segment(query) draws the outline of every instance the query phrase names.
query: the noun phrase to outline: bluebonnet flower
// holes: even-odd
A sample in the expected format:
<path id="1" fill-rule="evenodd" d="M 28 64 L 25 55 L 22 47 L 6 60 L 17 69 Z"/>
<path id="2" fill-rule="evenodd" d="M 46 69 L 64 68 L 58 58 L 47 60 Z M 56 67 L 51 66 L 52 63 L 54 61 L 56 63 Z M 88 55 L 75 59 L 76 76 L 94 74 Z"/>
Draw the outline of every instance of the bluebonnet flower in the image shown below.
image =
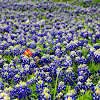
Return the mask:
<path id="1" fill-rule="evenodd" d="M 86 64 L 87 62 L 86 58 L 83 56 L 82 56 L 79 61 L 79 64 Z"/>
<path id="2" fill-rule="evenodd" d="M 17 45 L 16 39 L 11 41 L 11 45 L 13 46 Z"/>
<path id="3" fill-rule="evenodd" d="M 77 81 L 84 82 L 85 80 L 84 81 L 84 76 L 78 76 Z"/>
<path id="4" fill-rule="evenodd" d="M 20 39 L 19 37 L 19 43 L 22 45 L 20 46 L 26 45 L 26 41 L 22 36 Z"/>
<path id="5" fill-rule="evenodd" d="M 41 57 L 41 59 L 42 63 L 44 64 L 48 64 L 52 61 L 50 61 L 48 56 L 45 54 Z"/>
<path id="6" fill-rule="evenodd" d="M 63 93 L 62 92 L 58 92 L 60 93 L 57 93 L 55 100 L 62 100 Z"/>
<path id="7" fill-rule="evenodd" d="M 29 67 L 32 71 L 33 74 L 33 69 L 37 66 L 34 60 L 33 59 L 30 63 Z"/>
<path id="8" fill-rule="evenodd" d="M 51 95 L 49 93 L 45 93 L 44 97 L 43 95 L 43 100 L 51 100 Z"/>
<path id="9" fill-rule="evenodd" d="M 44 81 L 45 79 L 45 78 L 47 71 L 46 73 L 41 69 L 43 68 L 39 68 L 39 73 L 38 78 L 39 78 Z"/>
<path id="10" fill-rule="evenodd" d="M 20 68 L 20 73 L 21 79 L 26 80 L 27 80 L 28 75 L 31 74 L 31 69 L 29 69 L 29 65 L 27 63 L 26 66 L 25 64 L 23 68 Z"/>
<path id="11" fill-rule="evenodd" d="M 64 96 L 64 100 L 76 100 L 76 92 L 73 88 L 73 90 L 68 91 L 68 93 Z"/>
<path id="12" fill-rule="evenodd" d="M 0 99 L 6 100 L 10 100 L 10 96 L 5 92 L 1 92 L 0 95 Z"/>
<path id="13" fill-rule="evenodd" d="M 92 47 L 89 49 L 89 53 L 92 57 L 93 55 L 96 50 L 96 49 Z"/>
<path id="14" fill-rule="evenodd" d="M 13 60 L 14 60 L 14 62 L 18 63 L 19 61 L 19 59 L 16 55 Z"/>
<path id="15" fill-rule="evenodd" d="M 13 81 L 15 84 L 19 83 L 19 82 L 21 79 L 19 75 L 17 74 L 13 77 Z"/>
<path id="16" fill-rule="evenodd" d="M 84 95 L 86 91 L 83 89 L 81 91 L 80 89 L 80 93 L 83 95 Z"/>
<path id="17" fill-rule="evenodd" d="M 93 92 L 94 88 L 94 84 L 93 84 L 91 79 L 88 78 L 85 83 L 86 89 L 86 90 L 91 89 Z"/>
<path id="18" fill-rule="evenodd" d="M 3 50 L 0 50 L 0 55 L 3 54 Z"/>
<path id="19" fill-rule="evenodd" d="M 0 85 L 0 90 L 4 90 L 4 84 L 1 80 Z"/>
<path id="20" fill-rule="evenodd" d="M 39 68 L 35 68 L 34 71 L 34 73 L 36 77 L 37 79 L 40 73 L 40 69 Z"/>
<path id="21" fill-rule="evenodd" d="M 62 44 L 65 40 L 66 42 L 66 35 L 65 37 L 62 33 L 62 38 L 60 40 Z"/>
<path id="22" fill-rule="evenodd" d="M 56 48 L 61 48 L 61 45 L 60 47 L 61 43 L 57 43 L 56 46 Z"/>
<path id="23" fill-rule="evenodd" d="M 100 75 L 100 69 L 99 69 L 97 74 Z"/>
<path id="24" fill-rule="evenodd" d="M 71 56 L 65 55 L 65 61 L 63 65 L 64 66 L 67 68 L 70 66 L 72 66 L 72 59 L 69 57 Z"/>
<path id="25" fill-rule="evenodd" d="M 9 82 L 13 79 L 11 78 L 18 73 L 18 70 L 13 67 L 15 66 L 13 66 L 9 64 L 10 65 L 7 64 L 3 66 L 1 75 L 4 80 L 5 81 Z"/>
<path id="26" fill-rule="evenodd" d="M 83 89 L 84 89 L 83 82 L 78 81 L 77 84 L 74 89 L 78 92 L 79 91 Z"/>
<path id="27" fill-rule="evenodd" d="M 29 64 L 30 62 L 30 58 L 26 57 L 28 56 L 21 55 L 20 58 L 20 62 L 24 64 Z"/>
<path id="28" fill-rule="evenodd" d="M 63 41 L 63 44 L 66 45 L 67 45 L 67 41 Z"/>
<path id="29" fill-rule="evenodd" d="M 49 83 L 49 82 L 52 83 L 53 79 L 49 76 L 45 78 L 45 81 Z"/>
<path id="30" fill-rule="evenodd" d="M 6 41 L 2 41 L 0 44 L 0 50 L 5 50 L 7 46 L 7 42 Z"/>
<path id="31" fill-rule="evenodd" d="M 100 85 L 99 87 L 100 82 L 100 80 L 96 86 L 95 87 L 93 95 L 92 93 L 93 99 L 94 100 L 99 100 L 100 96 Z"/>
<path id="32" fill-rule="evenodd" d="M 3 59 L 1 54 L 0 56 L 0 60 Z"/>
<path id="33" fill-rule="evenodd" d="M 15 56 L 20 55 L 20 51 L 21 45 L 16 45 L 14 48 L 14 56 L 17 55 Z"/>
<path id="34" fill-rule="evenodd" d="M 30 80 L 27 80 L 26 84 L 28 85 L 32 85 L 35 81 L 36 83 L 36 77 L 33 76 Z"/>
<path id="35" fill-rule="evenodd" d="M 50 47 L 47 47 L 45 50 L 46 55 L 47 54 L 50 54 Z"/>
<path id="36" fill-rule="evenodd" d="M 79 47 L 79 43 L 78 40 L 74 40 L 75 41 L 71 41 L 69 44 L 69 50 L 74 50 L 74 49 Z"/>
<path id="37" fill-rule="evenodd" d="M 81 61 L 81 57 L 80 56 L 76 56 L 74 62 L 77 63 L 80 61 Z"/>
<path id="38" fill-rule="evenodd" d="M 77 56 L 75 51 L 71 51 L 70 53 L 70 57 L 73 58 Z"/>
<path id="39" fill-rule="evenodd" d="M 36 45 L 34 41 L 32 42 L 27 42 L 26 45 L 28 48 L 32 48 L 33 49 L 37 47 L 34 45 Z"/>
<path id="40" fill-rule="evenodd" d="M 50 74 L 51 77 L 56 77 L 57 75 L 57 70 L 56 69 L 58 68 L 56 64 L 53 62 L 49 64 L 50 72 L 49 70 Z"/>
<path id="41" fill-rule="evenodd" d="M 10 94 L 11 91 L 13 91 L 13 89 L 10 85 L 8 88 L 7 86 L 4 90 L 5 93 Z"/>
<path id="42" fill-rule="evenodd" d="M 40 79 L 36 84 L 36 91 L 39 95 L 40 92 L 41 94 L 44 86 L 44 82 Z"/>
<path id="43" fill-rule="evenodd" d="M 65 100 L 77 100 L 72 97 L 69 96 L 64 99 Z"/>
<path id="44" fill-rule="evenodd" d="M 41 48 L 37 46 L 36 49 L 36 51 L 40 53 L 42 49 Z"/>
<path id="45" fill-rule="evenodd" d="M 59 63 L 57 64 L 62 65 L 65 60 L 65 59 L 62 55 L 59 60 Z"/>
<path id="46" fill-rule="evenodd" d="M 61 52 L 60 48 L 57 48 L 55 51 L 55 55 L 59 57 L 60 58 L 62 54 L 62 50 Z"/>
<path id="47" fill-rule="evenodd" d="M 54 45 L 53 44 L 52 51 L 55 51 L 56 50 L 56 46 Z"/>
<path id="48" fill-rule="evenodd" d="M 79 76 L 81 75 L 84 77 L 84 81 L 88 80 L 87 79 L 91 74 L 89 68 L 88 70 L 88 66 L 85 65 L 87 64 L 82 64 L 84 65 L 80 64 L 78 67 L 78 68 L 77 72 Z"/>
<path id="49" fill-rule="evenodd" d="M 93 61 L 93 56 L 92 56 L 89 54 L 87 54 L 87 61 Z"/>
<path id="50" fill-rule="evenodd" d="M 31 95 L 32 92 L 31 89 L 30 90 L 25 82 L 20 82 L 20 83 L 14 86 L 14 90 L 10 92 L 10 96 L 12 100 L 14 97 L 15 97 L 19 99 L 23 99 L 21 98 L 25 99 L 27 95 L 28 96 Z"/>
<path id="51" fill-rule="evenodd" d="M 93 58 L 94 56 L 93 60 L 96 62 L 99 62 L 100 64 L 100 49 L 97 49 L 94 53 L 94 54 Z"/>
<path id="52" fill-rule="evenodd" d="M 94 35 L 92 35 L 91 40 L 92 44 L 93 42 L 96 43 L 96 36 Z"/>
<path id="53" fill-rule="evenodd" d="M 80 50 L 78 50 L 76 54 L 81 57 L 82 57 L 82 51 Z"/>
<path id="54" fill-rule="evenodd" d="M 3 59 L 1 56 L 0 61 L 0 66 L 1 66 L 5 63 L 6 59 Z"/>
<path id="55" fill-rule="evenodd" d="M 68 33 L 67 36 L 68 41 L 71 41 L 72 38 L 72 34 L 70 33 Z"/>
<path id="56" fill-rule="evenodd" d="M 73 85 L 73 83 L 74 85 L 73 80 L 75 80 L 75 73 L 73 72 L 73 68 L 72 67 L 68 67 L 65 71 L 65 79 L 64 80 L 66 85 L 68 82 L 69 85 Z"/>
<path id="57" fill-rule="evenodd" d="M 100 88 L 100 80 L 97 85 L 98 88 Z"/>
<path id="58" fill-rule="evenodd" d="M 55 56 L 54 55 L 50 55 L 49 58 L 52 62 L 55 58 Z"/>
<path id="59" fill-rule="evenodd" d="M 64 72 L 62 70 L 59 72 L 60 68 L 62 66 L 56 68 L 56 77 L 58 73 L 60 74 L 58 76 L 61 80 L 64 74 Z"/>
<path id="60" fill-rule="evenodd" d="M 14 69 L 15 68 L 15 64 L 13 60 L 11 60 L 9 64 L 9 68 L 10 67 L 12 66 L 12 69 L 14 65 Z"/>
<path id="61" fill-rule="evenodd" d="M 3 37 L 1 33 L 0 36 L 0 41 L 2 41 Z"/>
<path id="62" fill-rule="evenodd" d="M 58 89 L 57 87 L 58 93 L 61 92 L 63 92 L 61 91 L 66 89 L 66 88 L 65 84 L 63 84 L 65 83 L 61 81 L 58 85 Z"/>
<path id="63" fill-rule="evenodd" d="M 79 46 L 84 46 L 85 43 L 88 44 L 87 41 L 88 40 L 80 39 L 79 42 Z"/>
<path id="64" fill-rule="evenodd" d="M 13 46 L 9 46 L 8 49 L 10 51 L 10 55 L 11 53 L 13 56 L 14 48 Z"/>
<path id="65" fill-rule="evenodd" d="M 42 67 L 43 71 L 48 72 L 50 71 L 49 66 L 47 65 L 45 65 Z"/>
<path id="66" fill-rule="evenodd" d="M 5 32 L 3 38 L 6 42 L 7 40 L 10 36 Z"/>
<path id="67" fill-rule="evenodd" d="M 95 38 L 98 39 L 99 39 L 100 35 L 99 33 L 99 29 L 98 29 L 95 34 Z M 100 25 L 100 24 L 99 23 L 99 25 Z"/>
<path id="68" fill-rule="evenodd" d="M 44 87 L 44 89 L 39 97 L 40 99 L 47 100 L 51 100 L 50 89 L 49 91 L 48 87 Z"/>

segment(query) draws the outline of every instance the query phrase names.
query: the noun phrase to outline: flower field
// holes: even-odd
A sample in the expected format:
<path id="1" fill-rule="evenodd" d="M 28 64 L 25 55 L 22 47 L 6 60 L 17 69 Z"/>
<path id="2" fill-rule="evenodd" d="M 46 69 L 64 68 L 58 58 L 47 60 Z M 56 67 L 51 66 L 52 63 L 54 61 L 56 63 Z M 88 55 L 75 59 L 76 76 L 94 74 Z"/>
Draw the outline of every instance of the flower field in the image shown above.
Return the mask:
<path id="1" fill-rule="evenodd" d="M 0 100 L 100 100 L 100 3 L 89 0 L 76 1 L 68 2 L 53 2 L 49 0 L 47 1 L 18 0 L 0 0 Z"/>

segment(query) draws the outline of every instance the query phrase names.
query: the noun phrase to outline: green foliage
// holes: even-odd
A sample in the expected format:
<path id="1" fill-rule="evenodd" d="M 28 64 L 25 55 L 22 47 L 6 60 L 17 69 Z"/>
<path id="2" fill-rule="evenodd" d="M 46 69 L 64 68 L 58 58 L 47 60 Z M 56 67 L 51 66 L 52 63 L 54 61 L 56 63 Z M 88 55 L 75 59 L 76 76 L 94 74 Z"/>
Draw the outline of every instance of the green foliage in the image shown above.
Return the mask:
<path id="1" fill-rule="evenodd" d="M 75 71 L 75 75 L 77 75 L 77 71 L 78 67 L 77 69 L 78 65 L 78 64 L 73 63 L 73 67 L 72 65 L 73 69 L 74 73 Z"/>
<path id="2" fill-rule="evenodd" d="M 71 86 L 69 85 L 67 85 L 66 88 L 65 92 L 63 89 L 63 94 L 65 95 L 71 90 Z"/>
<path id="3" fill-rule="evenodd" d="M 90 90 L 88 92 L 87 90 L 83 96 L 81 93 L 81 96 L 80 94 L 76 100 L 92 100 L 92 95 Z"/>
<path id="4" fill-rule="evenodd" d="M 91 61 L 89 65 L 88 63 L 88 68 L 89 68 L 91 73 L 94 75 L 97 73 L 100 68 L 100 65 L 95 63 L 92 61 L 92 63 Z"/>
<path id="5" fill-rule="evenodd" d="M 39 95 L 40 94 L 38 94 L 34 91 L 36 91 L 36 84 L 35 83 L 30 86 L 29 87 L 31 90 L 32 88 L 32 94 L 29 96 L 32 98 L 35 100 L 36 100 Z"/>
<path id="6" fill-rule="evenodd" d="M 12 59 L 13 61 L 13 57 L 10 55 L 7 56 L 6 54 L 4 57 L 3 55 L 3 59 L 7 59 L 6 63 L 8 63 L 9 64 Z"/>
<path id="7" fill-rule="evenodd" d="M 85 49 L 85 50 L 82 49 L 83 56 L 86 58 L 87 58 L 87 56 L 89 49 Z"/>

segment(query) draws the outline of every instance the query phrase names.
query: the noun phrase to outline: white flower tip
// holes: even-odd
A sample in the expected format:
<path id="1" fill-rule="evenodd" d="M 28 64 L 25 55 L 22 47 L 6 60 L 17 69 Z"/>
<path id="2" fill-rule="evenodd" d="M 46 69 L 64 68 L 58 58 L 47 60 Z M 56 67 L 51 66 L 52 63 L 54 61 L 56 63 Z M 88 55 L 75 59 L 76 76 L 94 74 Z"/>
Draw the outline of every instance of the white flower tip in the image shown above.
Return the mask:
<path id="1" fill-rule="evenodd" d="M 28 23 L 29 23 L 29 19 L 25 22 Z"/>

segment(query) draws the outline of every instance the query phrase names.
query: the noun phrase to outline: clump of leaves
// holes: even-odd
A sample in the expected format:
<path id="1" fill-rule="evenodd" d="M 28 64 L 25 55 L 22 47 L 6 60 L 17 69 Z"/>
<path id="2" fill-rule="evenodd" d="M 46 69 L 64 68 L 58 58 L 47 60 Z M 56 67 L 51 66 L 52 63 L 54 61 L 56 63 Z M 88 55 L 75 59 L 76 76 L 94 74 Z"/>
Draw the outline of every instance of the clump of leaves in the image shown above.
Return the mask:
<path id="1" fill-rule="evenodd" d="M 92 94 L 90 90 L 88 91 L 86 91 L 84 95 L 79 95 L 77 99 L 75 100 L 92 100 Z"/>

